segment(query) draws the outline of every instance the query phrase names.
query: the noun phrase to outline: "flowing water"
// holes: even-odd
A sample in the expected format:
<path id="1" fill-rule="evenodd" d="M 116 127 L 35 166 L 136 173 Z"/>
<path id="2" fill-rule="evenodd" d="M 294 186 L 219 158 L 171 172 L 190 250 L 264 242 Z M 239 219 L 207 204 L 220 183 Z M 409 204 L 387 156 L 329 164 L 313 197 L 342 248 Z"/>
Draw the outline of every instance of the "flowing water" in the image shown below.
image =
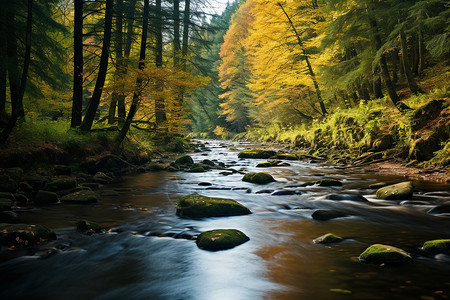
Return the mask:
<path id="1" fill-rule="evenodd" d="M 213 170 L 205 173 L 169 172 L 156 172 L 127 177 L 120 183 L 102 188 L 100 203 L 91 206 L 59 205 L 30 209 L 20 212 L 20 223 L 40 223 L 52 228 L 58 233 L 58 240 L 48 245 L 46 251 L 14 258 L 0 264 L 0 299 L 350 299 L 448 299 L 450 295 L 450 262 L 447 256 L 428 257 L 419 250 L 423 242 L 431 239 L 450 238 L 450 217 L 429 215 L 425 212 L 436 204 L 449 200 L 450 185 L 414 182 L 418 191 L 414 198 L 427 202 L 414 205 L 400 205 L 398 201 L 383 201 L 374 199 L 374 190 L 366 189 L 370 184 L 378 182 L 400 182 L 406 179 L 393 176 L 383 176 L 362 170 L 340 170 L 333 167 L 301 161 L 289 161 L 290 167 L 274 167 L 262 170 L 273 175 L 277 181 L 266 185 L 258 185 L 241 182 L 242 174 L 223 175 L 221 170 Z M 175 216 L 177 197 L 191 193 L 235 199 L 253 211 L 251 215 L 194 220 Z M 195 237 L 200 231 L 233 227 L 242 231 L 251 239 L 246 243 L 229 250 L 214 252 L 200 250 L 190 237 Z M 372 243 L 387 244 L 401 248 L 413 254 L 414 262 L 405 265 L 388 266 L 360 263 L 357 258 Z M 262 171 L 255 165 L 263 160 L 237 159 L 238 152 L 229 150 L 228 145 L 243 149 L 244 145 L 211 141 L 206 152 L 193 154 L 195 162 L 205 159 L 216 160 L 237 170 L 250 171 Z M 112 232 L 90 236 L 75 232 L 75 223 L 82 218 L 113 227 Z M 316 208 L 342 208 L 354 216 L 326 221 L 312 220 L 311 215 Z M 312 240 L 328 232 L 347 238 L 344 242 L 330 246 L 314 244 Z M 362 194 L 370 203 L 325 200 L 326 194 Z M 323 178 L 337 179 L 343 182 L 343 187 L 300 186 L 306 182 L 313 182 Z M 302 194 L 287 196 L 274 196 L 257 192 L 264 189 L 277 190 L 293 190 Z M 212 186 L 201 186 L 199 182 L 209 182 Z"/>

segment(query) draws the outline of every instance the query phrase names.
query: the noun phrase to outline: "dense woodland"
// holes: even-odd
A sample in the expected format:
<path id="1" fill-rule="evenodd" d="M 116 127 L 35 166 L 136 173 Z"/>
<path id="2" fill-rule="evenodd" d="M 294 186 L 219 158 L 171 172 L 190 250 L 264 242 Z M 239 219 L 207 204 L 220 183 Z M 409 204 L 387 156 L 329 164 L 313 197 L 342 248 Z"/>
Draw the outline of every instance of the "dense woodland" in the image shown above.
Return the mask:
<path id="1" fill-rule="evenodd" d="M 14 148 L 23 143 L 74 141 L 80 143 L 97 132 L 108 135 L 117 150 L 125 142 L 139 142 L 143 148 L 170 144 L 172 150 L 178 149 L 177 142 L 187 135 L 218 138 L 243 138 L 282 142 L 311 148 L 318 154 L 334 149 L 362 152 L 396 150 L 391 153 L 414 161 L 442 165 L 450 165 L 450 120 L 448 92 L 450 42 L 448 19 L 450 7 L 444 0 L 368 0 L 358 1 L 336 0 L 291 0 L 285 1 L 243 0 L 230 3 L 220 15 L 211 14 L 210 7 L 215 1 L 197 0 L 107 0 L 103 1 L 63 0 L 30 0 L 8 1 L 2 0 L 0 14 L 0 118 L 2 148 Z"/>

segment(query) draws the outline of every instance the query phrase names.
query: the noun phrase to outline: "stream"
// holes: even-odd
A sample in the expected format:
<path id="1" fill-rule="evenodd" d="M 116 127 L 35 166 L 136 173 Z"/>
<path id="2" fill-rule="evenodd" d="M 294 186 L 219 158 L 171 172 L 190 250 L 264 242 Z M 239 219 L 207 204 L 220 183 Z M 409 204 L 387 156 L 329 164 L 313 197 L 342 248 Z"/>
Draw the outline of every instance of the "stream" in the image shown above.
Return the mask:
<path id="1" fill-rule="evenodd" d="M 58 240 L 48 244 L 46 251 L 10 259 L 0 264 L 0 299 L 265 299 L 448 299 L 450 295 L 450 257 L 441 255 L 436 257 L 427 256 L 419 249 L 426 240 L 450 238 L 450 217 L 426 214 L 428 210 L 437 204 L 450 200 L 450 185 L 417 181 L 413 181 L 417 190 L 413 199 L 427 203 L 376 200 L 374 189 L 368 189 L 369 185 L 377 182 L 396 183 L 406 179 L 398 176 L 384 176 L 362 169 L 341 170 L 332 166 L 306 161 L 287 161 L 291 166 L 256 168 L 256 164 L 266 160 L 258 159 L 238 159 L 238 150 L 244 150 L 252 145 L 219 141 L 208 141 L 206 151 L 191 154 L 195 162 L 207 159 L 224 163 L 227 167 L 246 172 L 268 172 L 275 178 L 276 182 L 264 185 L 242 182 L 242 174 L 213 170 L 203 173 L 173 172 L 152 172 L 125 177 L 120 183 L 103 187 L 98 191 L 102 196 L 96 205 L 82 205 L 68 204 L 29 208 L 19 212 L 19 223 L 42 224 L 55 230 Z M 250 209 L 251 215 L 192 220 L 176 216 L 176 201 L 181 196 L 195 193 L 206 196 L 234 199 Z M 199 249 L 193 240 L 199 233 L 207 230 L 228 228 L 241 229 L 251 240 L 230 250 L 212 252 Z M 369 246 L 376 243 L 385 244 L 401 248 L 413 255 L 413 262 L 405 265 L 383 266 L 358 262 L 358 256 Z M 109 233 L 86 235 L 76 232 L 75 227 L 79 219 L 87 219 L 113 228 Z M 318 208 L 344 208 L 354 216 L 324 221 L 313 220 L 311 214 Z M 344 242 L 329 246 L 313 243 L 313 239 L 330 232 L 345 238 Z M 324 199 L 331 194 L 361 194 L 370 202 L 336 201 Z M 306 186 L 302 183 L 314 182 L 324 178 L 340 180 L 344 186 L 334 187 Z M 260 190 L 292 190 L 298 194 L 275 196 Z"/>

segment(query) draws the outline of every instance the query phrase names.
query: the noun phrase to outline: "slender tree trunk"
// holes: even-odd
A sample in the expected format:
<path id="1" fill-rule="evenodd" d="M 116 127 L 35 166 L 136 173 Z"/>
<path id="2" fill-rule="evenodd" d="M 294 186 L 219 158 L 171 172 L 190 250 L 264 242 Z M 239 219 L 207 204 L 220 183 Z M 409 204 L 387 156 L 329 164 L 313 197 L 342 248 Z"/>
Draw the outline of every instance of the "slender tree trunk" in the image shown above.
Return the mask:
<path id="1" fill-rule="evenodd" d="M 121 144 L 125 137 L 130 127 L 134 117 L 138 109 L 139 104 L 141 100 L 142 92 L 142 78 L 139 74 L 136 80 L 136 85 L 131 106 L 127 117 L 123 126 L 116 139 L 117 147 Z M 149 7 L 149 0 L 144 0 L 143 25 L 140 50 L 139 64 L 138 69 L 143 70 L 145 66 L 145 59 L 147 40 L 148 25 Z"/>
<path id="2" fill-rule="evenodd" d="M 322 114 L 322 115 L 326 115 L 327 113 L 326 109 L 321 96 L 321 92 L 314 72 L 308 56 L 303 46 L 303 44 L 299 34 L 298 33 L 292 21 L 289 16 L 280 2 L 278 4 L 282 10 L 289 22 L 296 36 L 299 45 L 302 51 L 306 64 L 314 85 L 318 99 L 321 108 Z"/>
<path id="3" fill-rule="evenodd" d="M 173 14 L 174 26 L 173 31 L 174 29 L 173 50 L 173 62 L 174 68 L 178 68 L 179 67 L 180 45 L 180 12 L 179 8 L 180 0 L 173 0 Z"/>
<path id="4" fill-rule="evenodd" d="M 83 0 L 74 0 L 74 65 L 73 88 L 73 99 L 72 108 L 71 127 L 73 128 L 81 125 L 82 119 L 83 90 Z"/>
<path id="5" fill-rule="evenodd" d="M 99 104 L 102 93 L 107 71 L 109 51 L 110 46 L 113 8 L 113 0 L 106 0 L 106 6 L 105 19 L 104 30 L 103 43 L 98 74 L 97 79 L 94 90 L 87 109 L 86 114 L 80 127 L 83 132 L 87 132 L 91 129 Z"/>
<path id="6" fill-rule="evenodd" d="M 403 70 L 404 68 L 405 75 L 407 79 L 408 85 L 411 91 L 415 94 L 419 93 L 423 93 L 423 92 L 419 87 L 415 81 L 410 67 L 408 59 L 407 50 L 406 36 L 403 27 L 400 31 L 400 37 L 402 56 Z"/>
<path id="7" fill-rule="evenodd" d="M 155 55 L 155 59 L 156 67 L 162 68 L 163 62 L 163 51 L 162 28 L 162 20 L 161 16 L 162 12 L 161 7 L 161 0 L 156 0 L 155 13 L 156 44 Z M 166 110 L 164 99 L 161 95 L 157 95 L 155 98 L 155 118 L 156 126 L 159 127 L 167 121 Z M 156 88 L 159 94 L 162 92 L 163 84 L 162 80 L 158 80 L 156 84 Z"/>
<path id="8" fill-rule="evenodd" d="M 182 55 L 183 59 L 182 66 L 183 71 L 186 71 L 187 61 L 188 48 L 189 38 L 190 17 L 190 0 L 185 0 L 185 9 L 183 19 L 183 31 L 182 50 Z"/>
<path id="9" fill-rule="evenodd" d="M 7 87 L 7 54 L 6 43 L 2 42 L 0 45 L 0 125 L 6 121 L 6 109 Z M 6 41 L 6 28 L 5 23 L 0 21 L 0 41 Z M 0 19 L 4 19 L 5 17 L 3 12 L 0 12 Z"/>
<path id="10" fill-rule="evenodd" d="M 383 98 L 384 96 L 382 91 L 382 87 L 381 78 L 379 74 L 379 69 L 378 66 L 375 70 L 375 72 L 373 82 L 373 87 L 375 99 Z"/>
<path id="11" fill-rule="evenodd" d="M 424 66 L 424 59 L 423 55 L 424 55 L 423 51 L 424 49 L 423 44 L 423 40 L 422 31 L 420 26 L 419 24 L 418 35 L 418 54 L 419 58 L 418 63 L 418 75 L 420 76 L 422 73 Z"/>
<path id="12" fill-rule="evenodd" d="M 118 81 L 122 80 L 124 73 L 123 48 L 123 0 L 117 0 L 116 7 L 116 18 L 114 37 L 114 50 L 116 57 L 116 67 L 114 75 L 114 90 L 111 97 L 111 101 L 109 109 L 108 120 L 108 124 L 112 124 L 115 123 L 115 116 L 116 108 L 118 100 L 123 92 L 123 84 L 118 84 Z M 119 119 L 119 124 L 123 124 L 123 120 Z"/>
<path id="13" fill-rule="evenodd" d="M 0 136 L 0 142 L 1 144 L 5 143 L 14 128 L 19 117 L 21 117 L 21 111 L 23 114 L 23 99 L 25 91 L 29 66 L 31 58 L 31 45 L 32 23 L 33 0 L 27 0 L 27 16 L 26 27 L 25 50 L 24 62 L 21 79 L 18 78 L 18 65 L 13 66 L 10 62 L 8 73 L 13 73 L 14 75 L 13 81 L 20 81 L 18 89 L 14 95 L 11 90 L 11 97 L 18 97 L 10 102 L 16 103 L 8 123 Z M 17 62 L 17 45 L 15 27 L 15 11 L 7 12 L 6 21 L 9 27 L 7 32 L 8 36 L 7 41 L 7 47 L 8 57 L 14 53 L 11 53 L 15 50 L 15 62 Z M 12 45 L 9 45 L 11 41 Z"/>

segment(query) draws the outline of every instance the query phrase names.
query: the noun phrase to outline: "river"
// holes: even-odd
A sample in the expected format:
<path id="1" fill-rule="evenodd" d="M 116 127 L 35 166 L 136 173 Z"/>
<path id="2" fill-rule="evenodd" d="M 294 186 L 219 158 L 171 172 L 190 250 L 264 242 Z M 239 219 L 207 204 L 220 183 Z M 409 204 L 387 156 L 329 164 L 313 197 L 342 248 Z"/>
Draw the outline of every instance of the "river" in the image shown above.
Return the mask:
<path id="1" fill-rule="evenodd" d="M 426 240 L 450 238 L 450 217 L 429 215 L 425 212 L 435 204 L 448 200 L 450 185 L 414 181 L 417 191 L 414 198 L 430 204 L 400 205 L 399 201 L 375 200 L 375 191 L 366 187 L 377 182 L 397 183 L 406 179 L 394 176 L 384 176 L 361 169 L 340 170 L 331 166 L 305 161 L 288 161 L 290 166 L 263 169 L 255 167 L 259 159 L 237 159 L 238 152 L 230 149 L 243 150 L 247 145 L 229 142 L 209 141 L 206 151 L 192 154 L 194 161 L 198 162 L 206 158 L 246 172 L 263 171 L 270 173 L 278 181 L 262 186 L 241 181 L 242 175 L 238 173 L 227 175 L 221 169 L 202 173 L 172 172 L 153 172 L 126 177 L 118 184 L 102 187 L 99 192 L 103 195 L 98 204 L 83 206 L 67 204 L 23 209 L 19 214 L 19 222 L 28 224 L 39 223 L 54 229 L 59 239 L 49 244 L 44 252 L 17 257 L 0 264 L 0 299 L 274 299 L 447 299 L 450 295 L 450 257 L 427 257 L 419 249 Z M 237 200 L 252 211 L 251 215 L 194 220 L 175 216 L 178 197 L 193 193 Z M 251 240 L 233 249 L 214 252 L 200 250 L 191 238 L 204 230 L 231 228 L 242 230 Z M 388 266 L 360 263 L 357 258 L 370 245 L 375 243 L 387 244 L 401 248 L 414 255 L 414 262 L 405 265 Z M 337 208 L 349 210 L 354 216 L 324 221 L 313 220 L 311 216 L 315 208 Z M 85 235 L 75 231 L 75 223 L 81 219 L 87 219 L 113 228 L 109 233 Z M 366 203 L 326 200 L 324 196 L 343 193 L 364 195 L 370 202 Z M 344 242 L 329 246 L 312 243 L 314 239 L 330 231 L 345 238 Z M 340 180 L 344 186 L 338 187 L 301 186 L 306 182 L 313 182 L 323 178 Z M 297 191 L 298 195 L 276 196 L 257 192 L 264 189 Z M 198 185 L 202 182 L 209 182 L 210 186 Z M 436 191 L 444 192 L 436 197 Z"/>

